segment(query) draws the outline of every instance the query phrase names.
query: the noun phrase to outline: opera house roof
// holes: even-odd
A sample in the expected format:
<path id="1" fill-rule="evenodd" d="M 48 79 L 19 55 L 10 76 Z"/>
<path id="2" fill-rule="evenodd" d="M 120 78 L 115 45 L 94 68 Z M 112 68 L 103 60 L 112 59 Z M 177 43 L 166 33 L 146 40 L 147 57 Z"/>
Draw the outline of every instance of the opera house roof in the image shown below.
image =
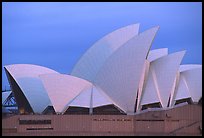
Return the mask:
<path id="1" fill-rule="evenodd" d="M 41 114 L 48 106 L 53 106 L 56 113 L 63 114 L 71 107 L 81 107 L 89 109 L 91 115 L 93 108 L 102 107 L 108 105 L 113 105 L 123 112 L 123 113 L 132 115 L 141 111 L 148 105 L 159 105 L 159 108 L 165 109 L 174 107 L 178 101 L 185 99 L 190 99 L 194 103 L 198 103 L 198 102 L 202 96 L 202 65 L 191 64 L 181 65 L 181 63 L 186 51 L 180 51 L 168 54 L 168 48 L 165 48 L 150 50 L 152 44 L 158 30 L 159 30 L 159 26 L 151 28 L 143 32 L 139 33 L 139 24 L 133 24 L 114 31 L 108 34 L 99 40 L 86 51 L 75 65 L 70 74 L 62 74 L 51 69 L 37 65 L 25 64 L 20 64 L 8 65 L 4 67 L 19 109 L 26 112 L 39 113 Z"/>

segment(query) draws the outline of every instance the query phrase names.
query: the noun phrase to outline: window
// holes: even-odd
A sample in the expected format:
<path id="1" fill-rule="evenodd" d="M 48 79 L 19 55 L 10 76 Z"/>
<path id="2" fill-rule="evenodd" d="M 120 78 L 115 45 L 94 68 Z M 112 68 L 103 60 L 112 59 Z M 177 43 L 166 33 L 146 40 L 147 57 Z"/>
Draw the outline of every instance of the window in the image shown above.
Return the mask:
<path id="1" fill-rule="evenodd" d="M 51 120 L 19 120 L 19 124 L 22 125 L 26 124 L 27 125 L 33 124 L 31 125 L 39 124 L 51 124 Z"/>

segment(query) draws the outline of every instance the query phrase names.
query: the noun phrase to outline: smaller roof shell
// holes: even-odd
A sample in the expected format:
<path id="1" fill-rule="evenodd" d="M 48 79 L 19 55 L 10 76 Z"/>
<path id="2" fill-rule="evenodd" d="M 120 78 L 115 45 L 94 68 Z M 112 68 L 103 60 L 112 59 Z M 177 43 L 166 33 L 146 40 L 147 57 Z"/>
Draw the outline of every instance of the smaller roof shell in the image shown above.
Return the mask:
<path id="1" fill-rule="evenodd" d="M 74 76 L 62 74 L 47 74 L 43 75 L 40 75 L 40 79 L 41 78 L 47 92 L 54 108 L 57 113 L 63 113 L 67 110 L 69 106 L 82 107 L 89 108 L 93 108 L 105 105 L 112 104 L 112 103 L 105 93 L 100 89 L 97 87 L 93 86 L 93 84 L 88 81 Z"/>
<path id="2" fill-rule="evenodd" d="M 35 113 L 42 113 L 46 107 L 50 104 L 50 101 L 46 91 L 45 90 L 41 80 L 38 75 L 54 73 L 55 74 L 59 74 L 59 73 L 51 69 L 44 67 L 36 65 L 28 64 L 12 64 L 14 65 L 9 65 L 5 66 L 5 69 L 9 72 L 20 88 L 28 101 L 32 108 Z M 15 91 L 13 91 L 14 93 L 14 97 L 15 95 Z M 39 104 L 39 101 L 41 101 L 41 104 Z"/>
<path id="3" fill-rule="evenodd" d="M 161 57 L 168 55 L 168 48 L 159 48 L 161 49 L 156 49 L 149 51 L 147 59 L 150 63 L 151 62 Z"/>
<path id="4" fill-rule="evenodd" d="M 179 66 L 185 53 L 185 51 L 179 51 L 181 52 L 176 52 L 162 57 L 155 60 L 150 63 L 149 75 L 145 84 L 142 98 L 141 103 L 141 105 L 147 104 L 154 103 L 159 101 L 164 109 L 165 107 L 166 109 L 168 102 L 168 100 L 170 95 L 174 89 L 177 71 L 179 68 Z"/>

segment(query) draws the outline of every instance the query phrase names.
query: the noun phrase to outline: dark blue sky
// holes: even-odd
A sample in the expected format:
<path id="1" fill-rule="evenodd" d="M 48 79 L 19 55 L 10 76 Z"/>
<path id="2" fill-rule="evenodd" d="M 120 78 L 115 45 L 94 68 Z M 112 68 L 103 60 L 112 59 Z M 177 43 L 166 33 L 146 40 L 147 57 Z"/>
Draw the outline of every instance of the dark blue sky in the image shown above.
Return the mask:
<path id="1" fill-rule="evenodd" d="M 70 73 L 74 65 L 87 49 L 103 36 L 121 27 L 136 23 L 140 23 L 140 32 L 155 26 L 159 25 L 160 27 L 159 31 L 156 36 L 151 49 L 167 47 L 170 53 L 182 50 L 187 50 L 183 60 L 181 64 L 202 64 L 202 2 L 192 3 L 187 2 L 183 3 L 157 3 L 159 2 L 149 3 L 150 2 L 142 3 L 108 3 L 105 2 L 101 3 L 70 3 L 40 3 L 9 3 L 2 3 L 2 29 L 3 27 L 2 36 L 3 41 L 2 46 L 2 88 L 8 87 L 8 82 L 3 67 L 4 65 L 25 63 L 28 64 L 35 64 L 47 67 L 55 70 L 61 73 Z"/>

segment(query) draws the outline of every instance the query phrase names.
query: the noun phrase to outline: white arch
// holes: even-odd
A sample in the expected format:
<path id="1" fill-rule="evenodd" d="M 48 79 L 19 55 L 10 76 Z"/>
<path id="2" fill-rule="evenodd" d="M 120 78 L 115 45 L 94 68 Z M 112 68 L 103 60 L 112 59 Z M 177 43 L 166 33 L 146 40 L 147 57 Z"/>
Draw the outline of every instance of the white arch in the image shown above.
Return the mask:
<path id="1" fill-rule="evenodd" d="M 64 113 L 70 105 L 71 106 L 78 107 L 93 108 L 105 105 L 113 104 L 105 93 L 99 88 L 94 86 L 89 82 L 80 78 L 75 77 L 73 76 L 61 74 L 47 74 L 43 75 L 39 75 L 42 80 L 54 108 L 57 113 Z"/>
<path id="2" fill-rule="evenodd" d="M 187 98 L 191 98 L 193 102 L 198 102 L 199 100 L 202 96 L 202 65 L 192 64 L 186 64 L 184 65 L 180 65 L 179 72 L 178 83 L 175 90 L 174 96 L 172 100 L 171 106 L 174 106 L 177 100 L 179 100 Z"/>
<path id="3" fill-rule="evenodd" d="M 185 78 L 183 74 L 180 74 L 178 86 L 177 90 L 175 92 L 175 96 L 174 101 L 187 98 L 190 98 L 191 96 L 188 86 L 188 85 Z"/>
<path id="4" fill-rule="evenodd" d="M 168 48 L 159 48 L 161 49 L 156 49 L 149 51 L 147 59 L 145 63 L 144 69 L 143 70 L 142 77 L 140 81 L 138 93 L 137 106 L 136 110 L 139 111 L 141 107 L 140 103 L 143 90 L 145 81 L 147 79 L 148 75 L 150 62 L 151 62 L 161 57 L 168 55 Z M 152 99 L 158 99 L 153 96 L 154 98 Z M 143 104 L 147 103 L 143 101 L 144 102 Z M 150 97 L 152 97 L 151 95 Z"/>
<path id="5" fill-rule="evenodd" d="M 133 36 L 138 35 L 139 28 L 139 24 L 134 24 L 132 25 L 126 26 L 122 28 L 116 30 L 103 37 L 103 38 L 97 41 L 91 48 L 87 50 L 83 56 L 82 56 L 74 67 L 71 73 L 71 75 L 88 80 L 88 81 L 93 82 L 94 79 L 99 70 L 109 56 L 121 46 L 126 42 L 133 37 Z"/>
<path id="6" fill-rule="evenodd" d="M 114 101 L 115 105 L 118 105 L 124 112 L 129 113 L 134 113 L 135 108 L 136 96 L 138 88 L 139 83 L 147 54 L 150 48 L 152 42 L 159 28 L 160 27 L 154 27 L 134 37 L 122 46 L 109 57 L 102 67 L 99 72 L 96 76 L 94 83 L 98 86 Z"/>
<path id="7" fill-rule="evenodd" d="M 39 75 L 43 74 L 47 74 L 52 73 L 58 74 L 58 72 L 48 68 L 36 65 L 26 64 L 15 64 L 13 65 L 9 65 L 5 66 L 5 69 L 9 72 L 20 88 L 28 101 L 30 105 L 35 113 L 42 113 L 46 107 L 50 104 L 50 101 L 46 91 L 45 90 L 43 86 L 42 82 L 39 77 Z M 39 105 L 39 101 L 41 102 Z"/>
<path id="8" fill-rule="evenodd" d="M 147 82 L 145 82 L 142 94 L 141 99 L 139 104 L 140 106 L 148 104 L 160 102 L 158 95 L 158 87 L 155 87 L 159 84 L 157 84 L 154 76 L 153 75 L 151 67 L 150 70 L 149 69 L 147 80 L 144 80 Z"/>
<path id="9" fill-rule="evenodd" d="M 170 95 L 174 93 L 175 84 L 176 76 L 180 64 L 185 53 L 185 51 L 180 51 L 182 52 L 178 52 L 167 55 L 160 58 L 151 62 L 150 65 L 149 73 L 146 84 L 145 85 L 141 102 L 140 104 L 142 105 L 150 103 L 160 102 L 163 108 L 166 108 L 167 106 Z M 157 94 L 156 96 L 154 95 Z"/>
<path id="10" fill-rule="evenodd" d="M 186 70 L 186 71 L 180 73 L 184 76 L 184 77 L 186 81 L 187 86 L 188 86 L 191 97 L 193 102 L 197 103 L 200 99 L 202 96 L 202 67 L 198 68 L 195 68 L 190 70 Z"/>
<path id="11" fill-rule="evenodd" d="M 81 92 L 80 93 L 77 97 L 75 97 L 69 105 L 70 106 L 83 107 L 90 108 L 94 108 L 102 106 L 107 105 L 113 104 L 107 95 L 99 88 L 92 85 L 92 87 Z"/>
<path id="12" fill-rule="evenodd" d="M 40 77 L 48 94 L 56 113 L 64 113 L 67 109 L 70 103 L 83 91 L 85 91 L 91 88 L 92 86 L 92 84 L 91 83 L 87 81 L 73 76 L 61 74 L 44 74 L 46 75 L 41 75 Z"/>

